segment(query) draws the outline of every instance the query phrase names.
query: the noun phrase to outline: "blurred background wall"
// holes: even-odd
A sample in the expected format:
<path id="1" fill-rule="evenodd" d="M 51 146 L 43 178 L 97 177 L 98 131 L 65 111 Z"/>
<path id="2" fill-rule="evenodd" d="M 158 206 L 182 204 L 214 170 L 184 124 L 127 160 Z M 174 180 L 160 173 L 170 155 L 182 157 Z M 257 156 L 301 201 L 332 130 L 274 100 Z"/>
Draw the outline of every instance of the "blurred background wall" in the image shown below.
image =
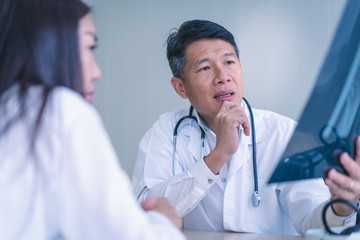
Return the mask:
<path id="1" fill-rule="evenodd" d="M 177 96 L 170 83 L 172 75 L 166 59 L 166 39 L 171 29 L 179 27 L 183 21 L 194 19 L 205 19 L 217 22 L 232 32 L 239 48 L 243 74 L 244 94 L 254 108 L 258 108 L 272 110 L 297 120 L 311 91 L 324 58 L 346 1 L 342 0 L 227 0 L 184 0 L 180 1 L 170 0 L 87 0 L 86 2 L 93 7 L 92 15 L 99 38 L 99 47 L 96 51 L 96 57 L 104 75 L 96 84 L 96 92 L 94 104 L 102 116 L 123 167 L 131 177 L 136 157 L 139 141 L 161 113 L 189 107 L 189 103 Z"/>

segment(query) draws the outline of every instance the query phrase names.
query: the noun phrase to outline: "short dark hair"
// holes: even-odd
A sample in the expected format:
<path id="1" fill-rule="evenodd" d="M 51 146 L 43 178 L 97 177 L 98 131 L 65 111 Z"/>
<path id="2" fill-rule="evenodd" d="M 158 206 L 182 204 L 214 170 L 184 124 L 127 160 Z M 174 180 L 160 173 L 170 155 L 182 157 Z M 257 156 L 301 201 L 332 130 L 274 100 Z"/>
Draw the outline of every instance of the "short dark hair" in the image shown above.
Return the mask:
<path id="1" fill-rule="evenodd" d="M 90 8 L 80 0 L 1 0 L 0 9 L 0 106 L 6 104 L 7 100 L 4 93 L 15 85 L 19 91 L 19 96 L 20 108 L 16 115 L 8 121 L 4 128 L 0 130 L 0 135 L 17 119 L 23 116 L 27 110 L 25 106 L 26 98 L 29 88 L 34 85 L 42 86 L 43 91 L 40 97 L 42 103 L 34 130 L 34 136 L 40 123 L 45 106 L 49 95 L 56 86 L 64 86 L 83 94 L 83 84 L 78 42 L 78 26 L 79 20 L 89 12 Z"/>
<path id="2" fill-rule="evenodd" d="M 174 29 L 170 34 L 167 40 L 167 56 L 170 67 L 174 76 L 179 78 L 184 81 L 184 75 L 183 70 L 186 64 L 186 50 L 189 45 L 194 42 L 198 40 L 205 39 L 220 39 L 230 43 L 233 47 L 239 59 L 239 51 L 234 39 L 233 35 L 226 29 L 222 26 L 216 23 L 206 20 L 191 20 L 183 23 L 178 30 Z"/>

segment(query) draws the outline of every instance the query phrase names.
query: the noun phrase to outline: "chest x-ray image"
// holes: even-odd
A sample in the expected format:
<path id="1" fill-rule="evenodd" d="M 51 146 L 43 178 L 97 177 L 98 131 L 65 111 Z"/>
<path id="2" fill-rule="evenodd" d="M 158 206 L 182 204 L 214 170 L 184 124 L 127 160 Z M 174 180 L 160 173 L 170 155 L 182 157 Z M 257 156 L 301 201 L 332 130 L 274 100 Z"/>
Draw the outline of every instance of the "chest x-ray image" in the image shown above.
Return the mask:
<path id="1" fill-rule="evenodd" d="M 360 133 L 360 1 L 356 0 L 350 0 L 345 7 L 336 32 L 326 58 L 321 69 L 311 95 L 304 109 L 300 118 L 296 129 L 270 179 L 268 183 L 291 181 L 297 180 L 323 177 L 327 169 L 335 167 L 338 171 L 345 172 L 338 162 L 338 158 L 341 153 L 345 151 L 354 156 L 354 148 L 353 144 L 355 136 Z"/>

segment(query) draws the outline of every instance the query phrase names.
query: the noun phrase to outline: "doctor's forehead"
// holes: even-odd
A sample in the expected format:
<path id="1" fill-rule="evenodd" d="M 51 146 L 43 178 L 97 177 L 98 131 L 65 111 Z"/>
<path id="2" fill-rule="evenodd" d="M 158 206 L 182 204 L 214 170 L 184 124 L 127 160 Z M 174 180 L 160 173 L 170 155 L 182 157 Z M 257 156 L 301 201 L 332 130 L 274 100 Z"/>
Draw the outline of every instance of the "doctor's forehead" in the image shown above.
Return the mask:
<path id="1" fill-rule="evenodd" d="M 213 57 L 237 57 L 236 53 L 232 45 L 229 43 L 223 40 L 219 39 L 202 39 L 194 42 L 187 46 L 185 54 L 186 54 L 186 59 L 187 61 L 191 61 L 196 65 L 200 64 L 209 60 Z"/>

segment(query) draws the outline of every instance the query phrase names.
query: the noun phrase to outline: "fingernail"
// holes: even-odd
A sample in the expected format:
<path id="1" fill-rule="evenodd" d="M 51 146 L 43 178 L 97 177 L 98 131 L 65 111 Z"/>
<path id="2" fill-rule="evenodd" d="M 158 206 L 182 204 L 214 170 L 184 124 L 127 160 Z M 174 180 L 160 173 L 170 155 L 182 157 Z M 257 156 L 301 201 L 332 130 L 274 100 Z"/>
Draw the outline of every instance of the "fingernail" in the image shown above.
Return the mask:
<path id="1" fill-rule="evenodd" d="M 345 156 L 343 156 L 341 161 L 345 163 L 347 162 L 350 157 L 348 153 L 346 152 L 342 154 Z"/>
<path id="2" fill-rule="evenodd" d="M 328 185 L 328 186 L 332 184 L 332 180 L 328 178 L 325 180 L 326 185 Z"/>

